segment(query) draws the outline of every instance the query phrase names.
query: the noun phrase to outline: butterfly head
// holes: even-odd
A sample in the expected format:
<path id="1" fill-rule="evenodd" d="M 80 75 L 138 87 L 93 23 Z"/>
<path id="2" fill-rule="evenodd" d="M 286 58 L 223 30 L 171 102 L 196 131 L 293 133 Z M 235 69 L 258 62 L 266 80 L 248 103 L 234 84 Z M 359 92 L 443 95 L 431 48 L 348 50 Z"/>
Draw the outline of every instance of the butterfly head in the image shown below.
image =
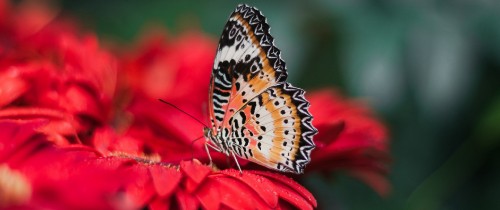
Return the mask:
<path id="1" fill-rule="evenodd" d="M 203 130 L 203 134 L 206 140 L 207 140 L 213 143 L 218 147 L 219 147 L 219 142 L 218 142 L 216 137 L 212 134 L 212 130 L 208 127 L 204 127 Z"/>
<path id="2" fill-rule="evenodd" d="M 211 139 L 211 129 L 207 127 L 204 127 L 203 130 L 203 134 L 205 138 L 210 139 Z"/>

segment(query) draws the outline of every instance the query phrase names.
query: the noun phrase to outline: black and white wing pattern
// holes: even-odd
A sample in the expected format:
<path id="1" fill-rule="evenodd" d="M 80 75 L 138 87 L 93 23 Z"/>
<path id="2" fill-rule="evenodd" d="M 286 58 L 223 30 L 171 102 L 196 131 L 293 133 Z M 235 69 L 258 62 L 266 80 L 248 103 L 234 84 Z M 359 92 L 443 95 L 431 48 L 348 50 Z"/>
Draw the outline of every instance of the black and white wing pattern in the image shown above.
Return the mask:
<path id="1" fill-rule="evenodd" d="M 286 82 L 287 74 L 285 63 L 281 58 L 279 49 L 274 46 L 273 38 L 269 32 L 270 28 L 261 12 L 255 8 L 240 4 L 231 15 L 223 30 L 219 43 L 210 82 L 209 97 L 209 109 L 211 124 L 210 132 L 207 137 L 218 149 L 227 154 L 235 154 L 240 157 L 270 168 L 285 172 L 302 173 L 305 167 L 310 160 L 310 153 L 315 147 L 312 138 L 318 131 L 311 125 L 312 117 L 308 110 L 310 104 L 304 97 L 304 90 L 293 86 Z"/>

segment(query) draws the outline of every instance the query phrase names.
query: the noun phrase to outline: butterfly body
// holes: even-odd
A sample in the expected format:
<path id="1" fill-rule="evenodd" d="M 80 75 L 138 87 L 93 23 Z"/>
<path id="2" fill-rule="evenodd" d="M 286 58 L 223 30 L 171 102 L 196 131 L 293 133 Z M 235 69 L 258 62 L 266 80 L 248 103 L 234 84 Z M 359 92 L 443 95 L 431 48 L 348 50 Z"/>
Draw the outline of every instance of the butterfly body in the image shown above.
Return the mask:
<path id="1" fill-rule="evenodd" d="M 265 18 L 257 9 L 244 5 L 239 5 L 231 15 L 225 27 L 220 39 L 210 81 L 209 108 L 211 127 L 204 129 L 205 138 L 209 141 L 206 145 L 227 155 L 238 156 L 264 166 L 284 172 L 302 173 L 305 166 L 310 160 L 310 153 L 315 147 L 311 137 L 318 132 L 311 124 L 312 117 L 308 111 L 309 104 L 304 97 L 304 90 L 297 88 L 286 82 L 287 73 L 285 63 L 280 56 L 280 51 L 274 46 L 273 38 L 269 33 L 269 26 L 266 22 Z"/>

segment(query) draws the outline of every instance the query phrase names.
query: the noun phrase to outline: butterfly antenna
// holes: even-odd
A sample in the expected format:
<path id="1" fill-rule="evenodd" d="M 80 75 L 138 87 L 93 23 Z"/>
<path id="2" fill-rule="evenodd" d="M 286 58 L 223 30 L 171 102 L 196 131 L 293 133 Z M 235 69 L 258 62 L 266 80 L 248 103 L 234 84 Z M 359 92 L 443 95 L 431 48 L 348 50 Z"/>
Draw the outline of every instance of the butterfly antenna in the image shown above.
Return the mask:
<path id="1" fill-rule="evenodd" d="M 196 141 L 199 140 L 205 136 L 201 136 L 192 141 L 190 147 L 191 147 L 192 157 L 191 159 L 194 159 L 194 150 L 193 146 Z"/>
<path id="2" fill-rule="evenodd" d="M 162 99 L 157 99 L 161 102 L 174 108 L 190 117 L 195 120 L 202 125 L 206 127 L 208 127 L 205 123 L 201 122 L 201 121 L 190 114 L 186 112 L 174 105 Z"/>

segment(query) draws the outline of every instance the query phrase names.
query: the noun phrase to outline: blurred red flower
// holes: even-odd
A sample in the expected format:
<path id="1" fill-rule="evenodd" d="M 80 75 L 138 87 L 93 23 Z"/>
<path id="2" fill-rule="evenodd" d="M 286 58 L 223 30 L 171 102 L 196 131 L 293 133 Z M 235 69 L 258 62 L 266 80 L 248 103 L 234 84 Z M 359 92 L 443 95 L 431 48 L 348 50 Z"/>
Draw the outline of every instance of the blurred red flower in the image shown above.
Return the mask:
<path id="1" fill-rule="evenodd" d="M 207 103 L 208 83 L 215 53 L 215 42 L 198 32 L 192 31 L 183 34 L 180 38 L 173 40 L 168 40 L 166 34 L 157 32 L 150 33 L 140 42 L 138 46 L 129 53 L 122 56 L 120 65 L 124 73 L 120 80 L 120 88 L 125 90 L 119 93 L 127 100 L 124 110 L 133 117 L 128 122 L 129 126 L 126 133 L 129 137 L 139 139 L 148 152 L 160 154 L 163 161 L 170 162 L 178 162 L 184 159 L 193 158 L 193 149 L 197 158 L 207 156 L 202 148 L 203 141 L 198 141 L 192 148 L 192 141 L 202 136 L 202 125 L 175 109 L 159 102 L 157 99 L 163 99 L 179 107 L 194 117 L 203 121 L 208 118 L 205 112 Z"/>
<path id="2" fill-rule="evenodd" d="M 79 37 L 71 24 L 54 19 L 56 15 L 55 11 L 40 4 L 35 1 L 27 1 L 12 9 L 8 3 L 4 3 L 5 16 L 0 23 L 0 92 L 0 117 L 7 118 L 48 118 L 52 119 L 43 130 L 50 135 L 51 140 L 60 144 L 79 142 L 78 135 L 85 135 L 97 126 L 101 125 L 108 121 L 112 113 L 112 101 L 116 84 L 116 61 L 110 53 L 100 49 L 95 35 L 84 35 Z"/>
<path id="3" fill-rule="evenodd" d="M 390 185 L 386 178 L 388 171 L 388 163 L 390 162 L 389 151 L 389 145 L 386 128 L 377 120 L 373 117 L 371 111 L 357 102 L 345 99 L 338 95 L 335 91 L 329 89 L 325 89 L 307 94 L 308 99 L 312 105 L 310 111 L 314 117 L 313 124 L 319 131 L 318 135 L 314 138 L 317 148 L 311 155 L 312 160 L 308 169 L 324 172 L 330 172 L 336 170 L 344 170 L 351 175 L 356 177 L 362 180 L 372 187 L 381 195 L 388 195 Z"/>
<path id="4" fill-rule="evenodd" d="M 227 169 L 226 157 L 220 153 L 211 153 L 219 169 L 201 164 L 196 158 L 207 164 L 207 156 L 203 148 L 203 140 L 192 142 L 202 135 L 202 125 L 179 111 L 156 100 L 161 98 L 179 107 L 201 121 L 206 122 L 208 84 L 215 52 L 215 41 L 196 31 L 187 32 L 175 39 L 169 38 L 163 33 L 150 33 L 133 49 L 112 53 L 101 47 L 95 35 L 79 32 L 74 23 L 56 18 L 58 12 L 34 1 L 23 2 L 15 7 L 4 1 L 0 5 L 0 208 L 13 207 L 63 209 L 83 208 L 102 209 L 133 209 L 147 207 L 154 209 L 176 208 L 187 209 L 228 207 L 238 209 L 255 208 L 310 209 L 316 207 L 316 200 L 307 190 L 288 177 L 267 171 L 254 164 L 244 165 L 243 176 L 233 169 Z M 388 150 L 384 127 L 363 109 L 329 92 L 322 91 L 308 95 L 314 117 L 313 122 L 320 132 L 316 137 L 317 149 L 313 152 L 311 164 L 305 172 L 317 170 L 324 172 L 343 169 L 365 181 L 383 194 L 388 190 L 385 178 Z"/>

